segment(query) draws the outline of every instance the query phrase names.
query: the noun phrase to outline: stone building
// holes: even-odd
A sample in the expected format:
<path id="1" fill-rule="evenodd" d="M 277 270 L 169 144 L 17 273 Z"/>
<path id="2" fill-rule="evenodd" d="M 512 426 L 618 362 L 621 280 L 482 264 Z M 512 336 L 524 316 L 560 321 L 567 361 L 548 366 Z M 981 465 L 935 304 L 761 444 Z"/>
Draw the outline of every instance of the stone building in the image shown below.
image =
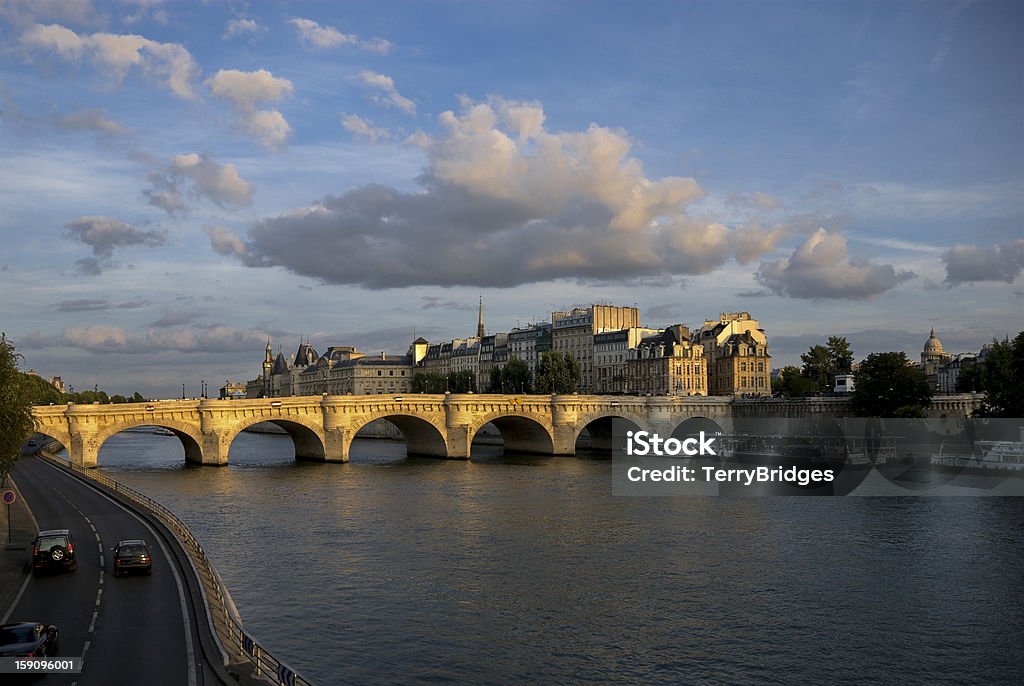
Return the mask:
<path id="1" fill-rule="evenodd" d="M 644 337 L 634 349 L 628 351 L 626 370 L 626 392 L 644 395 L 664 395 L 691 396 L 708 394 L 708 378 L 703 346 L 692 339 L 688 327 L 681 325 L 673 325 L 660 332 Z"/>
<path id="2" fill-rule="evenodd" d="M 706 360 L 708 379 L 708 395 L 771 395 L 770 372 L 770 356 L 765 332 L 748 312 L 721 313 L 718 321 L 706 320 L 695 338 L 703 347 L 703 353 Z"/>
<path id="3" fill-rule="evenodd" d="M 410 392 L 414 367 L 412 355 L 389 355 L 382 352 L 378 355 L 363 355 L 347 359 L 335 365 L 328 374 L 328 393 L 334 395 L 344 395 L 401 394 Z"/>
<path id="4" fill-rule="evenodd" d="M 934 392 L 940 390 L 939 373 L 940 368 L 946 365 L 951 359 L 950 355 L 944 352 L 941 341 L 937 337 L 933 326 L 920 356 L 920 362 L 916 367 L 926 375 L 929 386 Z"/>
<path id="5" fill-rule="evenodd" d="M 570 355 L 576 359 L 580 368 L 580 379 L 578 390 L 584 393 L 594 392 L 594 335 L 601 333 L 638 327 L 640 322 L 639 311 L 636 307 L 621 307 L 610 305 L 593 304 L 585 308 L 576 308 L 567 312 L 552 312 L 552 351 Z"/>
<path id="6" fill-rule="evenodd" d="M 600 394 L 629 392 L 627 384 L 627 363 L 631 356 L 635 356 L 635 349 L 645 337 L 660 334 L 659 330 L 642 327 L 633 327 L 625 329 L 594 334 L 594 392 Z"/>
<path id="7" fill-rule="evenodd" d="M 544 352 L 551 350 L 551 337 L 552 328 L 550 323 L 544 322 L 521 327 L 516 327 L 508 334 L 507 353 L 506 358 L 516 358 L 525 362 L 530 370 L 531 380 L 535 380 L 536 371 L 539 363 L 540 355 Z"/>

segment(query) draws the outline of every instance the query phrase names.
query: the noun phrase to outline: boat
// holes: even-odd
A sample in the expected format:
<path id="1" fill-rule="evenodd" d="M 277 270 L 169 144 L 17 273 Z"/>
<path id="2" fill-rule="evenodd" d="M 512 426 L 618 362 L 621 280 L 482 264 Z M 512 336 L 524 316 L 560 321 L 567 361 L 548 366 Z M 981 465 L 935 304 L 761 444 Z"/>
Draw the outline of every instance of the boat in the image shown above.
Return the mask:
<path id="1" fill-rule="evenodd" d="M 727 435 L 723 435 L 720 441 L 724 448 L 722 452 L 724 459 L 742 463 L 767 465 L 829 466 L 833 467 L 866 468 L 885 464 L 895 457 L 895 446 L 892 438 L 860 438 L 836 436 Z"/>
<path id="2" fill-rule="evenodd" d="M 175 434 L 171 430 L 161 427 L 157 427 L 151 432 L 156 435 L 167 436 L 174 436 Z"/>
<path id="3" fill-rule="evenodd" d="M 944 453 L 944 445 L 940 445 L 939 452 L 932 455 L 931 460 L 931 465 L 942 468 L 949 468 L 959 470 L 985 471 L 990 472 L 994 470 L 1024 473 L 1024 428 L 1021 428 L 1021 440 L 1015 441 L 992 441 L 982 440 L 975 442 L 973 453 Z"/>

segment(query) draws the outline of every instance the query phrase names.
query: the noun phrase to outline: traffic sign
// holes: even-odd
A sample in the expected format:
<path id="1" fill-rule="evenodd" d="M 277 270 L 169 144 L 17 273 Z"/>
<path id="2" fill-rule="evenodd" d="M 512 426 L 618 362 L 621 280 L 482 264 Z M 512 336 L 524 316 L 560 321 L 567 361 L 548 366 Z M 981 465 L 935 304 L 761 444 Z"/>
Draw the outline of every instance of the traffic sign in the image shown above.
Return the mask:
<path id="1" fill-rule="evenodd" d="M 15 491 L 11 490 L 5 490 L 2 495 L 2 499 L 5 504 L 10 505 L 14 503 L 16 499 L 16 495 Z"/>

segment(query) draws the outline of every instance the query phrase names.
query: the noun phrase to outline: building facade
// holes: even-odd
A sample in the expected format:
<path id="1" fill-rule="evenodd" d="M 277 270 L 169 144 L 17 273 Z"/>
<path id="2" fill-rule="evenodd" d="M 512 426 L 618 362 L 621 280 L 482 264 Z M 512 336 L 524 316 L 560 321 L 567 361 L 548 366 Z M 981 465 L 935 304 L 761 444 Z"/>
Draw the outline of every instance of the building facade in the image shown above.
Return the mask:
<path id="1" fill-rule="evenodd" d="M 577 390 L 584 393 L 594 392 L 594 335 L 601 333 L 639 327 L 640 323 L 639 310 L 635 307 L 623 307 L 595 304 L 584 308 L 575 308 L 569 312 L 552 311 L 552 351 L 570 355 L 576 359 L 580 368 L 580 379 Z"/>
<path id="2" fill-rule="evenodd" d="M 660 332 L 644 337 L 634 349 L 630 350 L 626 368 L 626 392 L 648 395 L 692 396 L 708 394 L 708 378 L 703 346 L 693 341 L 688 328 L 682 325 L 673 325 Z"/>
<path id="3" fill-rule="evenodd" d="M 703 353 L 707 362 L 708 384 L 708 395 L 733 395 L 748 396 L 771 395 L 770 373 L 771 369 L 767 338 L 764 330 L 748 312 L 721 313 L 718 321 L 706 320 L 697 335 L 697 340 L 703 347 Z"/>

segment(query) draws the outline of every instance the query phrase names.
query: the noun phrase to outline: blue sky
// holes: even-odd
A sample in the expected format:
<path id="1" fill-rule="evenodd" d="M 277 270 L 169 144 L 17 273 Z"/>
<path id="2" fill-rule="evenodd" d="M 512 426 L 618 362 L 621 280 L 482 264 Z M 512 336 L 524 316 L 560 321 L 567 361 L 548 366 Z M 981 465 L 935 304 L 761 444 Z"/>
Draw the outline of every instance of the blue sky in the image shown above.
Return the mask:
<path id="1" fill-rule="evenodd" d="M 433 341 L 472 334 L 481 293 L 489 332 L 548 317 L 551 310 L 598 301 L 639 305 L 645 325 L 698 324 L 722 311 L 749 310 L 767 330 L 775 367 L 797 362 L 799 354 L 831 334 L 847 335 L 859 359 L 873 351 L 905 350 L 915 359 L 933 325 L 949 352 L 967 351 L 1023 329 L 1024 11 L 1015 2 L 512 2 L 213 2 L 0 0 L 0 272 L 2 328 L 24 353 L 26 366 L 76 385 L 165 397 L 207 381 L 255 377 L 267 336 L 289 353 L 305 335 L 320 349 L 333 344 L 402 353 L 415 330 Z"/>

